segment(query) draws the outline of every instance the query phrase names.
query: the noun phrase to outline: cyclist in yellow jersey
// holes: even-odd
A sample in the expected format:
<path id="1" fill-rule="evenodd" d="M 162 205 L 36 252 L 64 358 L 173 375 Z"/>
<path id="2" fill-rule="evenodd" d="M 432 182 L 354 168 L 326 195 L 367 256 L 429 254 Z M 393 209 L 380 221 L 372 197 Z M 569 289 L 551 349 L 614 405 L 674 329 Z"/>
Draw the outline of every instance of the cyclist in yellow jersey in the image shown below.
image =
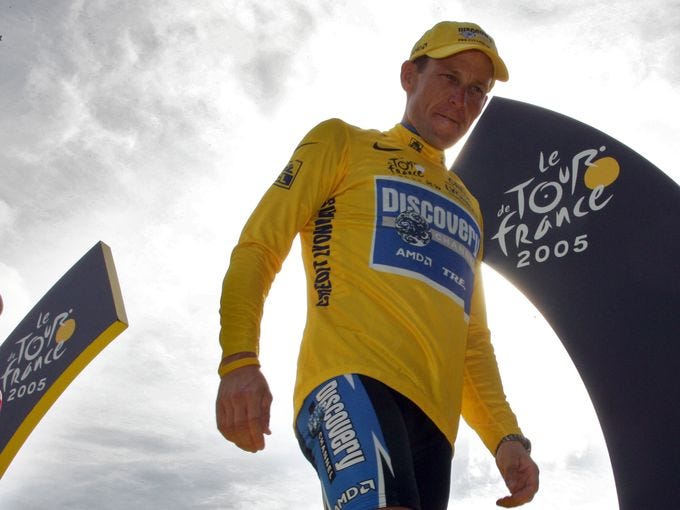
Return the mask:
<path id="1" fill-rule="evenodd" d="M 509 75 L 491 37 L 473 23 L 441 22 L 425 33 L 401 68 L 401 82 L 407 97 L 403 121 L 386 132 L 359 129 L 335 118 L 321 123 L 307 134 L 247 222 L 232 257 L 223 285 L 220 341 L 223 351 L 216 408 L 218 427 L 225 437 L 246 451 L 260 451 L 269 432 L 270 390 L 258 364 L 259 327 L 265 297 L 296 235 L 300 233 L 307 284 L 307 322 L 301 343 L 294 397 L 296 434 L 302 451 L 319 473 L 325 508 L 351 510 L 383 508 L 421 510 L 445 509 L 448 501 L 451 457 L 461 414 L 494 456 L 511 494 L 497 501 L 502 507 L 518 506 L 531 500 L 538 489 L 538 469 L 530 456 L 530 446 L 505 398 L 487 327 L 481 278 L 482 220 L 478 204 L 455 173 L 446 170 L 443 151 L 461 138 L 480 113 L 495 80 L 506 81 Z"/>

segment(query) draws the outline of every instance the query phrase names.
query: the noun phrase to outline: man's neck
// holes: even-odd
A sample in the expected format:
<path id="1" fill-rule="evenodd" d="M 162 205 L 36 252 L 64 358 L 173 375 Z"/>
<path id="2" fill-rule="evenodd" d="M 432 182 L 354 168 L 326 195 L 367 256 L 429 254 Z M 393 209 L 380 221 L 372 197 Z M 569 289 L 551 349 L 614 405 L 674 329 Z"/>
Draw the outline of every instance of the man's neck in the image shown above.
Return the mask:
<path id="1" fill-rule="evenodd" d="M 405 119 L 401 121 L 401 124 L 407 129 L 413 133 L 419 136 L 420 136 L 416 128 Z"/>

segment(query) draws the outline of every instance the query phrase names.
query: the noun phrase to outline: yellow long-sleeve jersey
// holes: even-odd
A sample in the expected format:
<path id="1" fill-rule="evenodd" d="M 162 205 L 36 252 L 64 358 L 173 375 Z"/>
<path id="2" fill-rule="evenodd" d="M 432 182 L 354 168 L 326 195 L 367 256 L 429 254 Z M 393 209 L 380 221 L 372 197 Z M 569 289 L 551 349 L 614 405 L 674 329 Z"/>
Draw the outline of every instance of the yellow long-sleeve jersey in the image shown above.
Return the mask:
<path id="1" fill-rule="evenodd" d="M 224 357 L 243 351 L 258 352 L 259 326 L 266 295 L 296 236 L 300 232 L 307 287 L 307 320 L 301 344 L 294 397 L 295 415 L 308 393 L 325 380 L 344 373 L 360 373 L 379 380 L 414 401 L 454 444 L 461 413 L 493 453 L 503 435 L 520 432 L 514 415 L 505 399 L 488 330 L 479 268 L 482 254 L 481 214 L 477 202 L 454 173 L 446 170 L 443 154 L 400 124 L 386 132 L 359 129 L 334 118 L 313 128 L 294 151 L 292 158 L 250 217 L 233 252 L 223 284 L 220 339 Z"/>

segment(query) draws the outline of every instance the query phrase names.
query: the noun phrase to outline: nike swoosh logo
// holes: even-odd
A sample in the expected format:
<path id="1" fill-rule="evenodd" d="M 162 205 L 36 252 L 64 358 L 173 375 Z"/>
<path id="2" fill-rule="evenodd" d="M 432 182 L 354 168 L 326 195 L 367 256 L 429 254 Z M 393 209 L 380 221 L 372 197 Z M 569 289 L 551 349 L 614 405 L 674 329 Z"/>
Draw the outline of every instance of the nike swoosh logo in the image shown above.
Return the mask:
<path id="1" fill-rule="evenodd" d="M 299 149 L 305 146 L 310 145 L 316 144 L 320 142 L 305 142 L 307 143 L 302 143 L 295 148 L 294 152 L 295 152 Z"/>
<path id="2" fill-rule="evenodd" d="M 392 152 L 393 151 L 399 151 L 403 150 L 399 148 L 387 147 L 379 145 L 377 141 L 373 144 L 373 148 L 377 150 L 384 151 Z"/>

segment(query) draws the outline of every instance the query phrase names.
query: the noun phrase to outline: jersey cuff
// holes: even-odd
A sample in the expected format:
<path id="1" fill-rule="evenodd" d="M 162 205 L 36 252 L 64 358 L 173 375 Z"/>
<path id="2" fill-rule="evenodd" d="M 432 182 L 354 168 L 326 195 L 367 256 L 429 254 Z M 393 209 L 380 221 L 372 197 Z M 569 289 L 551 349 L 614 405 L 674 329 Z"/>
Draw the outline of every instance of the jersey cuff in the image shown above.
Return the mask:
<path id="1" fill-rule="evenodd" d="M 257 357 L 250 356 L 244 358 L 238 359 L 234 361 L 224 364 L 221 363 L 218 370 L 218 374 L 222 377 L 235 370 L 247 366 L 260 366 L 260 363 Z"/>

